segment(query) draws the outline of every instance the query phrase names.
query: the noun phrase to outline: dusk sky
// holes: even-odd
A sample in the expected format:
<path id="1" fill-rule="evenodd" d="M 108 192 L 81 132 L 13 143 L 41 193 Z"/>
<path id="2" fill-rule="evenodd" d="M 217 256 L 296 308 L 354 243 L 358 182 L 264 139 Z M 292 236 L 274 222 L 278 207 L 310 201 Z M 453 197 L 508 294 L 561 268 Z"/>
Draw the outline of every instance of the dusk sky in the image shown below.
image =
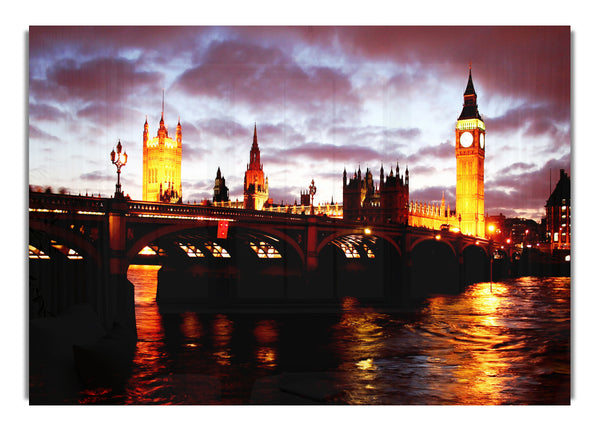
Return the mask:
<path id="1" fill-rule="evenodd" d="M 314 202 L 342 202 L 342 172 L 371 169 L 378 181 L 381 164 L 387 173 L 397 165 L 410 170 L 410 200 L 439 203 L 443 194 L 453 210 L 455 203 L 456 168 L 454 130 L 472 62 L 472 74 L 480 112 L 486 124 L 485 195 L 486 213 L 540 219 L 544 214 L 544 205 L 563 168 L 571 174 L 571 35 L 569 27 L 168 27 L 31 27 L 29 35 L 29 185 L 66 189 L 71 193 L 112 195 L 117 173 L 108 156 L 119 139 L 130 157 L 121 177 L 124 192 L 134 199 L 142 199 L 142 131 L 147 116 L 151 137 L 157 134 L 164 88 L 165 122 L 172 137 L 179 118 L 183 129 L 182 187 L 184 203 L 211 199 L 217 167 L 226 178 L 232 200 L 243 199 L 243 180 L 256 122 L 261 158 L 274 203 L 294 203 L 314 178 L 317 191 Z"/>

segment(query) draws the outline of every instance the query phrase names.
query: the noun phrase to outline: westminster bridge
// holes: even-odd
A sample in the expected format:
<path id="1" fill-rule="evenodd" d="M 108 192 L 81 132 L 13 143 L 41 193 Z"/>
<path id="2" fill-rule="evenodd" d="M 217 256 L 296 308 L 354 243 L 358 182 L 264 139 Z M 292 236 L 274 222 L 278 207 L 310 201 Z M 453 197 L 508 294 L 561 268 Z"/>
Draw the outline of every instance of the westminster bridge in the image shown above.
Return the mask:
<path id="1" fill-rule="evenodd" d="M 30 305 L 33 314 L 41 312 L 56 314 L 73 304 L 86 302 L 92 305 L 107 328 L 117 321 L 135 325 L 133 286 L 127 279 L 127 270 L 130 264 L 149 258 L 161 264 L 157 297 L 158 301 L 210 302 L 220 304 L 278 303 L 285 304 L 338 302 L 343 297 L 354 297 L 370 302 L 390 305 L 435 293 L 454 292 L 473 282 L 489 280 L 494 244 L 485 239 L 472 237 L 449 231 L 439 231 L 393 224 L 369 224 L 313 215 L 301 215 L 187 204 L 170 204 L 119 199 L 29 192 L 29 251 Z"/>

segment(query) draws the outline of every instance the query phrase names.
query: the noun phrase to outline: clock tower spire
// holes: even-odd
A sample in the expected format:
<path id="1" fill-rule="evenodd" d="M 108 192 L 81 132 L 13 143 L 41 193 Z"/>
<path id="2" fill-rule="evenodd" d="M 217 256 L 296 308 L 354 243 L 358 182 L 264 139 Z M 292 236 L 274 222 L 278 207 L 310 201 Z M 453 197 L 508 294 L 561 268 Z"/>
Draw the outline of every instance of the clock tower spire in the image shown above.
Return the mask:
<path id="1" fill-rule="evenodd" d="M 456 139 L 455 152 L 457 163 L 456 203 L 456 216 L 461 218 L 461 231 L 467 235 L 484 236 L 485 232 L 484 205 L 484 170 L 486 126 L 478 110 L 477 97 L 472 78 L 471 65 L 469 65 L 469 75 L 467 85 L 463 97 L 463 107 L 457 122 L 455 132 Z"/>

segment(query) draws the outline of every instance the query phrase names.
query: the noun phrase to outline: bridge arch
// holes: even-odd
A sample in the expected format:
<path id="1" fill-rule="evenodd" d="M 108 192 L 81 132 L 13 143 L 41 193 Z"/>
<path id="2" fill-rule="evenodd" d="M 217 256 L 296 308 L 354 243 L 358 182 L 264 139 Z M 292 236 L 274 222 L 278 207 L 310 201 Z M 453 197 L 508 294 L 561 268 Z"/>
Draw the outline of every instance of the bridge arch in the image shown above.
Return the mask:
<path id="1" fill-rule="evenodd" d="M 459 257 L 460 253 L 456 246 L 456 241 L 450 241 L 452 240 L 444 235 L 435 236 L 431 234 L 426 235 L 419 235 L 412 238 L 412 241 L 410 241 L 408 252 L 412 252 L 416 248 L 423 243 L 431 243 L 429 242 L 444 244 L 451 250 L 455 257 Z"/>
<path id="2" fill-rule="evenodd" d="M 49 223 L 35 219 L 30 219 L 29 228 L 29 244 L 44 253 L 35 254 L 28 259 L 29 278 L 30 316 L 35 317 L 43 317 L 49 315 L 57 315 L 76 304 L 89 303 L 97 310 L 101 308 L 104 301 L 102 290 L 107 266 L 103 261 L 104 257 L 101 238 L 97 240 L 98 244 L 92 243 L 89 239 L 78 232 L 53 223 Z M 48 258 L 39 258 L 44 255 Z M 71 249 L 76 254 L 71 254 Z"/>
<path id="3" fill-rule="evenodd" d="M 214 230 L 214 239 L 216 235 L 217 222 L 198 227 L 177 225 L 168 225 L 159 227 L 140 236 L 128 249 L 126 255 L 127 262 L 130 263 L 143 248 L 149 244 L 161 238 L 179 233 L 196 230 L 201 228 Z M 299 259 L 303 266 L 305 263 L 305 257 L 298 243 L 289 235 L 280 230 L 264 226 L 261 226 L 260 231 L 253 229 L 242 223 L 229 224 L 230 231 L 242 230 L 248 232 L 252 231 L 260 235 L 274 237 L 282 241 L 285 245 L 286 249 L 290 249 L 295 253 L 293 257 Z"/>
<path id="4" fill-rule="evenodd" d="M 486 280 L 489 280 L 490 262 L 490 258 L 488 254 L 488 250 L 484 247 L 478 244 L 467 244 L 462 248 L 461 257 L 462 255 L 461 274 L 461 281 L 463 285 L 468 285 Z"/>
<path id="5" fill-rule="evenodd" d="M 402 254 L 401 249 L 396 241 L 385 233 L 381 232 L 374 233 L 370 234 L 365 234 L 364 229 L 345 229 L 347 230 L 336 231 L 329 234 L 322 239 L 316 247 L 316 251 L 317 255 L 323 250 L 323 248 L 330 244 L 335 240 L 342 237 L 354 236 L 362 238 L 369 238 L 380 239 L 387 242 L 397 253 L 400 257 Z"/>
<path id="6" fill-rule="evenodd" d="M 409 281 L 408 292 L 411 297 L 416 298 L 421 298 L 430 294 L 443 293 L 454 293 L 458 291 L 460 287 L 459 278 L 459 261 L 454 248 L 451 244 L 446 241 L 441 241 L 434 238 L 427 238 L 414 243 L 410 253 L 409 272 Z"/>
<path id="7" fill-rule="evenodd" d="M 54 240 L 61 244 L 74 250 L 85 259 L 90 259 L 96 265 L 98 269 L 102 269 L 102 257 L 98 248 L 88 240 L 81 234 L 57 225 L 46 223 L 40 220 L 30 219 L 29 223 L 30 235 L 30 244 L 32 239 L 31 231 L 37 232 L 50 240 Z M 49 248 L 43 251 L 50 251 Z"/>
<path id="8" fill-rule="evenodd" d="M 399 290 L 401 259 L 401 250 L 397 242 L 387 234 L 377 232 L 369 234 L 365 234 L 363 229 L 341 229 L 323 235 L 316 248 L 318 265 L 315 271 L 315 278 L 319 281 L 311 284 L 310 288 L 319 289 L 319 293 L 341 300 L 345 297 L 351 297 L 373 301 L 382 300 L 393 296 L 394 289 Z"/>

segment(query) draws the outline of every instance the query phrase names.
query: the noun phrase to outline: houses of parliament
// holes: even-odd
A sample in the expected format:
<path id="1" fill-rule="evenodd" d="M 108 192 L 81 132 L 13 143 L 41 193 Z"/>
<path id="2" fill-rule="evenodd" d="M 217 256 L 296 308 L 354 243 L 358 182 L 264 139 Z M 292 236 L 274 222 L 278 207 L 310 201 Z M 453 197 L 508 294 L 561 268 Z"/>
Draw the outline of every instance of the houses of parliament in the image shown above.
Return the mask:
<path id="1" fill-rule="evenodd" d="M 455 127 L 456 185 L 456 208 L 452 211 L 443 194 L 439 205 L 409 201 L 409 170 L 407 165 L 401 174 L 398 163 L 387 173 L 382 164 L 379 170 L 379 183 L 375 181 L 372 171 L 367 168 L 363 176 L 360 167 L 350 176 L 344 167 L 342 176 L 343 203 L 328 203 L 311 206 L 309 192 L 301 192 L 300 203 L 277 205 L 269 196 L 269 184 L 261 160 L 256 123 L 251 145 L 249 161 L 244 177 L 244 201 L 230 201 L 228 188 L 219 166 L 217 170 L 212 201 L 203 203 L 218 206 L 301 214 L 313 214 L 369 223 L 394 223 L 433 229 L 451 229 L 473 236 L 485 236 L 484 193 L 485 124 L 478 110 L 477 97 L 469 65 L 469 74 L 466 88 L 463 95 L 463 105 Z M 176 127 L 175 140 L 170 137 L 164 121 L 164 99 L 163 95 L 163 109 L 157 135 L 150 139 L 147 118 L 144 125 L 143 138 L 143 201 L 182 203 L 181 173 L 182 149 L 182 127 L 179 120 Z"/>

